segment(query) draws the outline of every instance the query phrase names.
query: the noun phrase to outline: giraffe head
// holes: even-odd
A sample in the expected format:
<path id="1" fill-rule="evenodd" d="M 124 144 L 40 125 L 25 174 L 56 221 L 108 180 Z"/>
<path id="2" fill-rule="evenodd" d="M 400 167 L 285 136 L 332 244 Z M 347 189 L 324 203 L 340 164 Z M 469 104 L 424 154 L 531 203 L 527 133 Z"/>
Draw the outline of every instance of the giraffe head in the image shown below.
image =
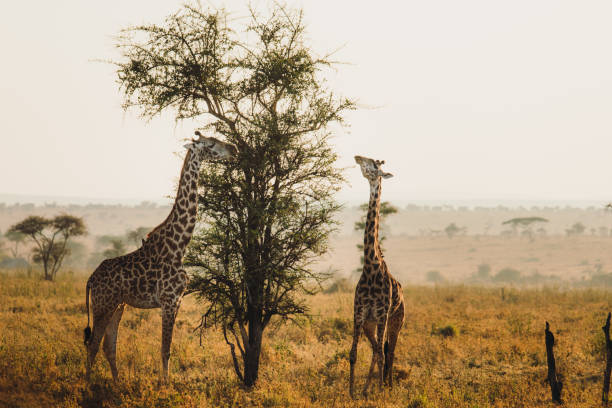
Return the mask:
<path id="1" fill-rule="evenodd" d="M 381 166 L 386 162 L 361 156 L 355 156 L 355 160 L 359 165 L 361 169 L 362 175 L 371 182 L 375 182 L 379 180 L 379 176 L 386 179 L 394 176 L 390 173 L 383 172 Z"/>
<path id="2" fill-rule="evenodd" d="M 223 142 L 212 137 L 203 137 L 200 132 L 196 131 L 195 133 L 198 137 L 184 146 L 192 153 L 196 159 L 201 161 L 206 160 L 227 160 L 237 155 L 237 150 L 235 146 L 231 144 Z"/>

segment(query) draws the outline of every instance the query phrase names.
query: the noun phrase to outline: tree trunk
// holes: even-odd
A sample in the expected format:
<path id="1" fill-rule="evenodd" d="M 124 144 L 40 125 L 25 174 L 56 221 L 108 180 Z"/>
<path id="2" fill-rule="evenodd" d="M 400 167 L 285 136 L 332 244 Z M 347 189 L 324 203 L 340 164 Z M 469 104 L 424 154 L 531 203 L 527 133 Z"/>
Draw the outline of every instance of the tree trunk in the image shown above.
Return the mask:
<path id="1" fill-rule="evenodd" d="M 610 327 L 611 313 L 608 313 L 606 324 L 602 328 L 605 335 L 606 347 L 606 367 L 604 373 L 604 377 L 602 399 L 602 405 L 607 406 L 608 404 L 608 400 L 610 384 L 610 377 L 612 369 L 612 342 L 610 338 Z"/>
<path id="2" fill-rule="evenodd" d="M 245 350 L 244 365 L 244 384 L 248 387 L 252 387 L 256 382 L 258 378 L 259 362 L 261 350 L 263 328 L 261 322 L 262 321 L 249 322 L 249 343 Z"/>
<path id="3" fill-rule="evenodd" d="M 548 379 L 551 390 L 552 397 L 552 401 L 558 404 L 562 403 L 561 398 L 561 394 L 563 383 L 557 380 L 557 375 L 556 370 L 554 353 L 553 349 L 554 345 L 554 337 L 552 333 L 549 329 L 549 324 L 550 323 L 546 322 L 545 337 L 545 341 L 547 353 L 548 373 Z"/>
<path id="4" fill-rule="evenodd" d="M 43 260 L 44 279 L 48 281 L 53 281 L 53 278 L 48 271 L 48 262 L 45 260 Z"/>

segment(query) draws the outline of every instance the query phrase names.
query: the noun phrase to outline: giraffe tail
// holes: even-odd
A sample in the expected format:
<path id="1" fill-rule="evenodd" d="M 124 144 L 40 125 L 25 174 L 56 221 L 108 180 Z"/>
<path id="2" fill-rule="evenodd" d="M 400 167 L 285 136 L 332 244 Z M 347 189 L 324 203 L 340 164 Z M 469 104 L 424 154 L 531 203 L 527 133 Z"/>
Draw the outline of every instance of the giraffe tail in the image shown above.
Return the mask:
<path id="1" fill-rule="evenodd" d="M 90 284 L 88 279 L 86 287 L 86 303 L 87 315 L 88 321 L 87 326 L 84 330 L 84 344 L 87 345 L 91 337 L 92 332 L 90 326 L 89 306 L 90 290 Z"/>
<path id="2" fill-rule="evenodd" d="M 389 341 L 387 340 L 385 340 L 384 347 L 384 366 L 383 370 L 384 374 L 384 378 L 386 378 L 388 371 L 389 367 L 388 366 L 387 352 L 388 354 Z"/>

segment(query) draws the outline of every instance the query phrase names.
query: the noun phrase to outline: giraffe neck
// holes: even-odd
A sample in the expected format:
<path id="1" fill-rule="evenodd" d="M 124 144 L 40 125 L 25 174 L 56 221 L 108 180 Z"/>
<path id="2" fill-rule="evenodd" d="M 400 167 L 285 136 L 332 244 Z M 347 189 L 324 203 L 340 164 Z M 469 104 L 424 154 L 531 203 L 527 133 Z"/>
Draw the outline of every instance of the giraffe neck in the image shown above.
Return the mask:
<path id="1" fill-rule="evenodd" d="M 382 260 L 382 254 L 379 243 L 379 222 L 381 187 L 381 179 L 379 176 L 376 181 L 370 181 L 370 196 L 364 236 L 364 265 L 363 274 L 379 273 L 379 267 Z"/>
<path id="2" fill-rule="evenodd" d="M 151 242 L 156 244 L 161 249 L 168 249 L 169 253 L 182 257 L 186 247 L 190 240 L 196 223 L 197 205 L 197 181 L 201 160 L 198 160 L 189 150 L 186 155 L 182 169 L 175 201 L 171 211 L 166 220 L 153 230 L 148 236 L 146 242 Z"/>

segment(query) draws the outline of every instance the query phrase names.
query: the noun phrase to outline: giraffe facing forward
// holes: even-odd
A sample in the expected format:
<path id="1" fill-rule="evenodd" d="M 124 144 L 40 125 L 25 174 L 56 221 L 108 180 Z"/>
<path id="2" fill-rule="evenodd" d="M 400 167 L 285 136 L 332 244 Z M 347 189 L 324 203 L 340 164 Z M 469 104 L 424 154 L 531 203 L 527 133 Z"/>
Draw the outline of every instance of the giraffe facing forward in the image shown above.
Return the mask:
<path id="1" fill-rule="evenodd" d="M 357 357 L 357 348 L 362 328 L 370 343 L 373 351 L 371 364 L 363 391 L 364 396 L 367 394 L 371 379 L 373 377 L 375 365 L 379 367 L 379 384 L 381 388 L 385 379 L 392 388 L 392 372 L 395 348 L 399 332 L 403 324 L 405 311 L 402 289 L 399 283 L 389 272 L 380 247 L 378 237 L 381 190 L 381 184 L 382 178 L 391 178 L 392 174 L 383 172 L 381 166 L 384 162 L 360 156 L 355 156 L 355 160 L 360 166 L 363 175 L 370 183 L 370 193 L 369 204 L 364 235 L 364 263 L 363 270 L 355 291 L 354 306 L 354 330 L 352 346 L 350 353 L 350 369 L 349 386 L 350 394 L 354 399 L 354 368 Z"/>
<path id="2" fill-rule="evenodd" d="M 166 220 L 150 232 L 140 248 L 126 255 L 106 260 L 101 263 L 88 279 L 86 289 L 86 299 L 88 322 L 84 337 L 88 355 L 86 374 L 88 380 L 101 342 L 104 337 L 103 350 L 109 363 L 114 381 L 118 378 L 116 363 L 116 345 L 118 326 L 126 304 L 136 308 L 161 308 L 162 324 L 161 358 L 163 379 L 168 380 L 168 362 L 174 324 L 184 290 L 188 282 L 188 277 L 182 265 L 182 260 L 186 247 L 190 240 L 196 223 L 198 189 L 197 184 L 200 166 L 204 160 L 228 159 L 236 155 L 237 151 L 234 146 L 196 132 L 198 138 L 185 145 L 187 151 L 182 170 L 174 205 Z M 89 307 L 90 291 L 93 322 L 93 331 L 89 324 Z"/>

